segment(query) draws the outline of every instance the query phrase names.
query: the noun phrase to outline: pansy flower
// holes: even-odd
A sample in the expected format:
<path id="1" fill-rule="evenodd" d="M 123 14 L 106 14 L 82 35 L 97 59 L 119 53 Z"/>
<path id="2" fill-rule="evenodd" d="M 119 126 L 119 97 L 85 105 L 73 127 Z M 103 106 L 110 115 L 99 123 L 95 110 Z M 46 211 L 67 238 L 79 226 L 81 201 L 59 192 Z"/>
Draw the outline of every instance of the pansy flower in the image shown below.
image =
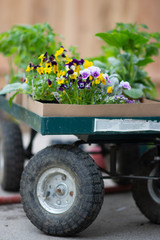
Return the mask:
<path id="1" fill-rule="evenodd" d="M 107 93 L 112 93 L 113 91 L 113 87 L 111 85 L 109 88 L 108 86 Z"/>
<path id="2" fill-rule="evenodd" d="M 87 83 L 81 80 L 80 79 L 77 83 L 78 85 L 79 90 L 80 89 L 84 89 L 86 84 Z"/>
<path id="3" fill-rule="evenodd" d="M 52 81 L 49 79 L 47 79 L 47 83 L 50 88 L 52 85 Z"/>
<path id="4" fill-rule="evenodd" d="M 91 72 L 89 73 L 93 76 L 91 77 L 97 78 L 100 74 L 101 69 L 98 67 L 92 66 L 88 68 L 87 69 Z"/>
<path id="5" fill-rule="evenodd" d="M 85 60 L 83 65 L 85 69 L 86 68 L 93 66 L 93 62 L 86 60 Z"/>
<path id="6" fill-rule="evenodd" d="M 61 46 L 59 50 L 56 51 L 55 56 L 56 59 L 59 63 L 60 59 L 59 61 L 58 56 L 62 55 L 63 51 L 64 53 L 64 48 Z"/>
<path id="7" fill-rule="evenodd" d="M 49 62 L 52 62 L 55 58 L 53 54 L 49 56 Z"/>
<path id="8" fill-rule="evenodd" d="M 80 63 L 77 59 L 73 59 L 73 61 L 72 62 L 77 65 L 81 64 Z"/>
<path id="9" fill-rule="evenodd" d="M 103 76 L 105 80 L 109 83 L 111 83 L 111 80 L 110 82 L 109 77 L 107 73 L 104 73 Z"/>
<path id="10" fill-rule="evenodd" d="M 29 81 L 28 82 L 28 78 L 25 78 L 24 81 L 27 85 Z"/>
<path id="11" fill-rule="evenodd" d="M 37 71 L 40 75 L 44 73 L 44 68 L 40 66 L 41 67 L 37 67 Z"/>
<path id="12" fill-rule="evenodd" d="M 64 84 L 62 84 L 58 89 L 59 91 L 63 91 L 67 89 L 68 89 L 66 85 Z"/>
<path id="13" fill-rule="evenodd" d="M 81 60 L 79 62 L 80 65 L 83 65 L 84 63 L 84 59 L 81 58 Z"/>
<path id="14" fill-rule="evenodd" d="M 28 63 L 30 64 L 27 66 L 26 72 L 31 72 L 29 71 L 33 70 L 34 66 L 33 68 L 34 65 L 32 63 Z"/>
<path id="15" fill-rule="evenodd" d="M 126 89 L 130 90 L 131 88 L 130 84 L 128 83 L 130 82 L 124 81 L 123 80 L 121 81 L 119 86 Z"/>
<path id="16" fill-rule="evenodd" d="M 83 69 L 85 70 L 80 71 L 80 73 L 82 77 L 82 79 L 87 79 L 90 75 L 90 71 L 87 69 Z"/>
<path id="17" fill-rule="evenodd" d="M 43 64 L 43 59 L 45 58 L 44 54 L 41 54 L 39 57 L 39 58 L 41 61 L 39 65 L 42 66 Z"/>

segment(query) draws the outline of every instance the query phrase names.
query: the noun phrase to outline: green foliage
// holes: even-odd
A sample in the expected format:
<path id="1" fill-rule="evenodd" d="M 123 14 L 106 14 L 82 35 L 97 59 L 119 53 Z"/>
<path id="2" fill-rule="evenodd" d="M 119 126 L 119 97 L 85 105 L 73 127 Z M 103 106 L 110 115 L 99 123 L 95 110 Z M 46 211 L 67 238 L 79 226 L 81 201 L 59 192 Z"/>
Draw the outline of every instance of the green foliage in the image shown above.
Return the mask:
<path id="1" fill-rule="evenodd" d="M 154 32 L 156 33 L 149 33 L 145 31 L 149 28 L 144 24 L 139 25 L 135 24 L 131 24 L 117 23 L 114 29 L 105 33 L 98 33 L 95 35 L 99 37 L 108 45 L 102 46 L 102 50 L 103 54 L 100 56 L 93 58 L 98 60 L 106 64 L 108 68 L 115 72 L 119 75 L 121 80 L 128 81 L 130 82 L 131 87 L 136 88 L 140 88 L 145 95 L 155 95 L 155 86 L 148 75 L 148 73 L 144 71 L 145 66 L 153 62 L 154 62 L 153 57 L 159 55 L 160 41 L 160 33 Z"/>
<path id="2" fill-rule="evenodd" d="M 13 70 L 13 65 L 17 66 L 19 72 L 20 69 L 24 70 L 28 64 L 29 60 L 32 59 L 35 65 L 37 61 L 37 56 L 42 52 L 46 52 L 47 50 L 48 54 L 54 53 L 53 52 L 57 49 L 58 49 L 61 44 L 61 43 L 56 41 L 55 39 L 56 35 L 50 25 L 47 23 L 42 24 L 38 23 L 39 24 L 31 25 L 15 25 L 11 27 L 9 31 L 1 33 L 0 36 L 0 51 L 3 55 L 9 59 L 10 70 L 10 74 L 11 82 L 14 82 L 15 73 Z"/>
<path id="3" fill-rule="evenodd" d="M 129 90 L 125 89 L 124 92 L 124 94 L 128 97 L 134 99 L 140 99 L 143 95 L 143 93 L 141 89 L 137 89 L 133 88 Z"/>

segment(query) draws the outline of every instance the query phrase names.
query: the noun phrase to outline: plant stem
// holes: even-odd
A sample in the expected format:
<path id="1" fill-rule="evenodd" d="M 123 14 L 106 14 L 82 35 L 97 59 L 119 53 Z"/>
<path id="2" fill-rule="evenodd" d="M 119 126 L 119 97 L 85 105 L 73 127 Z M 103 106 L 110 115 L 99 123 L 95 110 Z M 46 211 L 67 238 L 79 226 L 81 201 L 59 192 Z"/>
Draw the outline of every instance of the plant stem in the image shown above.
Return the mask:
<path id="1" fill-rule="evenodd" d="M 119 57 L 120 55 L 119 59 L 121 64 L 122 70 L 122 78 L 124 79 L 121 79 L 125 81 L 125 75 L 123 61 L 122 56 L 119 50 Z"/>
<path id="2" fill-rule="evenodd" d="M 134 52 L 130 51 L 130 75 L 131 79 L 130 83 L 131 87 L 134 82 L 134 68 L 133 57 L 133 53 Z"/>
<path id="3" fill-rule="evenodd" d="M 67 99 L 68 99 L 70 104 L 72 104 L 72 102 L 70 98 L 67 93 L 67 91 L 65 91 L 65 93 L 67 97 Z"/>

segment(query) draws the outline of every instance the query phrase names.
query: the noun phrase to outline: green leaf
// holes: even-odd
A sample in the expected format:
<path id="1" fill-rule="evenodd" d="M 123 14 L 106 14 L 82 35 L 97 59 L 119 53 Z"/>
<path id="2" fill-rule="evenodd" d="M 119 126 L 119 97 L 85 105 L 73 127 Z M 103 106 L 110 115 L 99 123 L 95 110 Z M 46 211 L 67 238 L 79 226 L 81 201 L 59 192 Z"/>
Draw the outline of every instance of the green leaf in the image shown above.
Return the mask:
<path id="1" fill-rule="evenodd" d="M 141 58 L 143 59 L 139 59 L 136 65 L 141 66 L 145 66 L 150 63 L 154 62 L 155 61 L 151 58 L 143 58 L 145 59 Z"/>
<path id="2" fill-rule="evenodd" d="M 0 91 L 0 95 L 1 95 L 15 91 L 22 90 L 22 91 L 26 91 L 30 88 L 29 87 L 26 83 L 14 83 L 12 84 L 8 84 L 1 90 Z"/>
<path id="3" fill-rule="evenodd" d="M 128 39 L 128 36 L 126 34 L 112 33 L 98 33 L 95 35 L 99 37 L 103 40 L 108 44 L 112 46 L 118 47 L 119 48 L 123 47 L 126 43 Z"/>
<path id="4" fill-rule="evenodd" d="M 98 60 L 94 60 L 93 62 L 95 67 L 96 65 L 97 67 L 106 69 L 107 67 L 108 66 L 104 63 Z"/>
<path id="5" fill-rule="evenodd" d="M 124 94 L 128 97 L 134 99 L 140 99 L 143 95 L 143 91 L 141 89 L 137 89 L 133 88 L 129 90 L 125 89 L 127 90 L 124 90 Z"/>
<path id="6" fill-rule="evenodd" d="M 18 90 L 17 92 L 12 95 L 12 97 L 10 97 L 9 102 L 9 106 L 13 106 L 12 105 L 13 100 L 17 94 L 19 94 Z"/>
<path id="7" fill-rule="evenodd" d="M 141 24 L 138 26 L 144 27 L 142 28 L 148 29 L 148 26 L 145 24 Z"/>
<path id="8" fill-rule="evenodd" d="M 110 57 L 109 56 L 108 61 L 111 65 L 117 67 L 115 66 L 120 66 L 120 64 L 121 64 L 119 60 L 113 57 Z"/>
<path id="9" fill-rule="evenodd" d="M 21 88 L 22 84 L 23 83 L 12 83 L 14 84 L 9 84 L 5 86 L 1 91 L 0 89 L 0 95 L 1 95 L 15 91 Z"/>
<path id="10" fill-rule="evenodd" d="M 130 33 L 129 35 L 129 39 L 133 40 L 134 41 L 134 45 L 139 45 L 144 44 L 149 41 L 148 40 L 146 37 L 145 37 L 136 33 Z"/>

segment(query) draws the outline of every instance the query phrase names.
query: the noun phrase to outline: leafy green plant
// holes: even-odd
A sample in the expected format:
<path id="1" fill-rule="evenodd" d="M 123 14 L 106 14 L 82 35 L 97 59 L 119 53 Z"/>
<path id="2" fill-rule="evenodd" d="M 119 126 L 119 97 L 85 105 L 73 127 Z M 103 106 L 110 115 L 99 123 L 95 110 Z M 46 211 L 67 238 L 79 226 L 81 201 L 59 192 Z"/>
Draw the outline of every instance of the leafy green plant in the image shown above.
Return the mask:
<path id="1" fill-rule="evenodd" d="M 145 96 L 150 95 L 155 95 L 155 84 L 151 80 L 147 73 L 144 69 L 148 64 L 154 62 L 153 57 L 158 55 L 160 46 L 160 33 L 148 33 L 147 31 L 148 27 L 143 24 L 139 25 L 135 24 L 131 24 L 117 23 L 115 28 L 113 30 L 103 33 L 97 33 L 96 36 L 100 37 L 108 45 L 102 46 L 103 55 L 96 57 L 91 60 L 98 60 L 106 64 L 109 69 L 116 72 L 119 76 L 121 80 L 128 81 L 132 88 L 133 96 L 139 98 L 144 94 Z M 131 92 L 125 91 L 126 96 L 132 97 Z"/>
<path id="2" fill-rule="evenodd" d="M 55 40 L 56 35 L 51 27 L 48 23 L 42 23 L 44 24 L 37 23 L 39 24 L 31 25 L 15 25 L 11 27 L 9 31 L 1 33 L 0 36 L 0 52 L 7 58 L 9 62 L 10 74 L 10 82 L 14 82 L 19 80 L 23 75 L 19 73 L 22 68 L 23 71 L 31 58 L 36 65 L 37 60 L 36 56 L 39 55 L 39 52 L 43 52 L 47 51 L 50 54 L 54 51 L 60 47 L 61 43 Z M 14 66 L 16 66 L 17 67 L 16 72 Z"/>

